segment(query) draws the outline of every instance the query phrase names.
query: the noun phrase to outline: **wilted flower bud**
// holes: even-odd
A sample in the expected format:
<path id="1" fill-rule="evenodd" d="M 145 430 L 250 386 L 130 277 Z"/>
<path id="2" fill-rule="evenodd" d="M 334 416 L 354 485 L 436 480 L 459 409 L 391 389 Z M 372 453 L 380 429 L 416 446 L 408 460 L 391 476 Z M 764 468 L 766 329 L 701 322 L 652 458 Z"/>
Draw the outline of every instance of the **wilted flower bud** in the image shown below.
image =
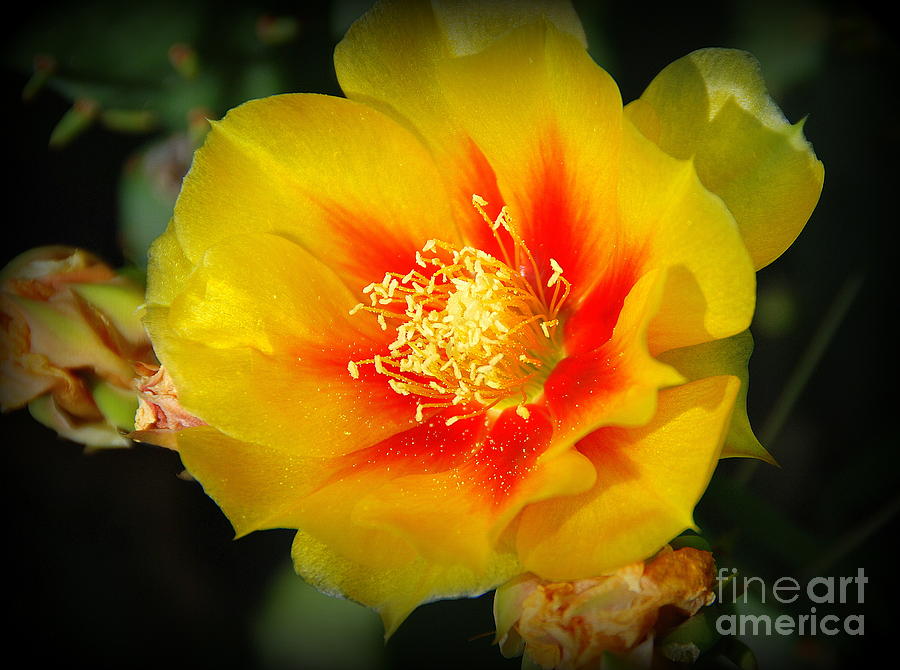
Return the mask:
<path id="1" fill-rule="evenodd" d="M 132 436 L 136 439 L 168 448 L 175 448 L 174 432 L 184 428 L 205 425 L 203 421 L 191 414 L 180 405 L 177 390 L 172 379 L 164 366 L 138 364 L 137 371 L 140 376 L 137 382 L 137 387 L 139 394 L 139 405 L 135 419 L 135 432 Z"/>
<path id="2" fill-rule="evenodd" d="M 153 362 L 152 350 L 137 313 L 144 297 L 141 287 L 116 273 L 92 254 L 72 247 L 52 246 L 35 248 L 16 257 L 0 272 L 0 406 L 6 411 L 27 406 L 34 417 L 64 437 L 92 447 L 126 446 L 130 443 L 119 431 L 132 431 L 137 398 L 134 386 L 134 362 Z"/>
<path id="3" fill-rule="evenodd" d="M 655 633 L 679 623 L 713 601 L 714 563 L 712 553 L 688 547 L 676 550 L 667 547 L 651 560 L 628 565 L 604 576 L 567 582 L 549 582 L 531 574 L 521 575 L 499 588 L 496 593 L 494 607 L 498 639 L 503 655 L 509 657 L 525 654 L 535 663 L 545 669 L 601 668 L 604 651 L 626 656 L 638 665 L 649 665 Z"/>

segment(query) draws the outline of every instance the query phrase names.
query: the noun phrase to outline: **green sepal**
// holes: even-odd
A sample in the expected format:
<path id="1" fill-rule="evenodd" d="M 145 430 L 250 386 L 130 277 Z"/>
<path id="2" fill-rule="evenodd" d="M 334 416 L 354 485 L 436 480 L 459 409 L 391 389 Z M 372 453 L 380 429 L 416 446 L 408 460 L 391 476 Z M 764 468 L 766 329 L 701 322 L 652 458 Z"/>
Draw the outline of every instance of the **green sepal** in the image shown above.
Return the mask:
<path id="1" fill-rule="evenodd" d="M 136 343 L 143 341 L 146 337 L 140 318 L 139 310 L 144 301 L 143 291 L 136 285 L 129 283 L 86 283 L 70 285 L 73 291 L 90 305 L 104 314 L 110 320 L 112 324 L 129 342 Z"/>
<path id="2" fill-rule="evenodd" d="M 673 550 L 675 550 L 688 547 L 707 552 L 711 552 L 711 548 L 706 539 L 699 535 L 695 534 L 685 534 L 675 538 L 669 543 Z"/>
<path id="3" fill-rule="evenodd" d="M 135 430 L 134 420 L 138 405 L 138 398 L 136 392 L 122 389 L 105 382 L 99 381 L 93 385 L 91 390 L 93 399 L 98 408 L 108 423 L 117 428 L 129 433 Z"/>

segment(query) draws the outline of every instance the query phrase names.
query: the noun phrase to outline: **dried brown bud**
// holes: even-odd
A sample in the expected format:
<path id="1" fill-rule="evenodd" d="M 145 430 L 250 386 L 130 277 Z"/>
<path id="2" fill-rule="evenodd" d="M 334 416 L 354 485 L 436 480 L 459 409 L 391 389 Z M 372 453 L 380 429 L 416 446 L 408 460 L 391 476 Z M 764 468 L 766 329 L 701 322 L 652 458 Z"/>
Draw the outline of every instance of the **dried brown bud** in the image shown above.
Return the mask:
<path id="1" fill-rule="evenodd" d="M 4 411 L 27 406 L 35 418 L 67 438 L 92 446 L 125 446 L 129 443 L 120 433 L 132 429 L 137 400 L 133 385 L 135 362 L 153 362 L 152 350 L 137 313 L 144 297 L 141 287 L 120 276 L 90 253 L 75 248 L 55 246 L 32 249 L 12 260 L 0 274 L 0 402 Z"/>
<path id="2" fill-rule="evenodd" d="M 172 432 L 190 427 L 205 425 L 204 422 L 187 411 L 180 405 L 176 388 L 164 366 L 140 365 L 137 370 L 140 375 L 137 385 L 139 396 L 139 405 L 135 420 L 134 438 L 171 448 L 175 447 Z"/>
<path id="3" fill-rule="evenodd" d="M 564 670 L 600 666 L 603 653 L 607 651 L 629 656 L 638 663 L 649 663 L 654 634 L 664 627 L 674 625 L 713 601 L 714 561 L 711 553 L 691 548 L 684 548 L 674 551 L 667 547 L 652 559 L 632 564 L 604 576 L 567 582 L 549 582 L 530 574 L 519 576 L 497 590 L 494 607 L 498 641 L 505 656 L 515 656 L 524 653 L 540 667 Z"/>

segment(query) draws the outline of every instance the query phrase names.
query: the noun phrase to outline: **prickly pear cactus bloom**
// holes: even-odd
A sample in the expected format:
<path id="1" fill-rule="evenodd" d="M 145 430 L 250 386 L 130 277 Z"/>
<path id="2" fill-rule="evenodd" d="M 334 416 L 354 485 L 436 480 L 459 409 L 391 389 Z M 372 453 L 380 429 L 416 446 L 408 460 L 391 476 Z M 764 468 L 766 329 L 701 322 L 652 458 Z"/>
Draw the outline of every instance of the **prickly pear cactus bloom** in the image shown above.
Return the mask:
<path id="1" fill-rule="evenodd" d="M 26 406 L 35 418 L 64 437 L 91 447 L 127 446 L 131 443 L 122 434 L 132 430 L 137 397 L 133 384 L 135 363 L 153 361 L 149 340 L 141 323 L 138 309 L 144 299 L 142 287 L 119 275 L 92 254 L 76 248 L 56 246 L 35 248 L 14 258 L 0 273 L 0 400 L 4 411 Z"/>
<path id="2" fill-rule="evenodd" d="M 247 103 L 217 122 L 193 161 L 169 228 L 151 249 L 146 324 L 184 410 L 205 424 L 176 432 L 183 464 L 227 514 L 239 535 L 274 526 L 299 529 L 292 552 L 298 572 L 313 585 L 378 608 L 390 633 L 421 601 L 483 592 L 524 571 L 555 581 L 592 577 L 647 558 L 692 522 L 692 512 L 720 456 L 768 457 L 751 432 L 744 407 L 756 270 L 780 254 L 800 232 L 819 197 L 823 170 L 798 127 L 789 124 L 767 96 L 754 60 L 742 51 L 710 50 L 693 53 L 663 70 L 640 99 L 624 108 L 615 82 L 587 56 L 581 25 L 568 3 L 500 3 L 381 2 L 354 24 L 334 54 L 338 78 L 347 98 L 290 94 Z"/>
<path id="3" fill-rule="evenodd" d="M 564 670 L 601 667 L 605 651 L 627 656 L 638 667 L 650 667 L 654 635 L 660 626 L 670 627 L 692 615 L 714 600 L 713 585 L 715 578 L 714 560 L 710 552 L 689 548 L 673 550 L 666 546 L 659 554 L 646 562 L 638 562 L 624 566 L 606 575 L 569 582 L 554 583 L 529 575 L 521 575 L 497 589 L 494 606 L 498 639 L 502 652 L 508 657 L 525 655 L 540 668 Z"/>

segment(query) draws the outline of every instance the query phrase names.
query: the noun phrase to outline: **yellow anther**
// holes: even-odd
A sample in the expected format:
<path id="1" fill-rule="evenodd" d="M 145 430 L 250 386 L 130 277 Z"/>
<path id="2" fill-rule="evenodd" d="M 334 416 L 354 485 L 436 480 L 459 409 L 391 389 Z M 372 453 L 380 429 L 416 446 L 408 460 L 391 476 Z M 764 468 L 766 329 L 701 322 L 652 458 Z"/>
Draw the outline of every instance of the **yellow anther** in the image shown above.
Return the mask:
<path id="1" fill-rule="evenodd" d="M 392 378 L 387 381 L 392 390 L 401 395 L 409 395 L 410 393 L 406 386 L 400 382 Z"/>
<path id="2" fill-rule="evenodd" d="M 551 258 L 550 263 L 553 273 L 547 283 L 547 287 L 549 288 L 556 284 L 562 275 L 563 269 L 555 259 Z"/>
<path id="3" fill-rule="evenodd" d="M 508 210 L 505 205 L 501 210 L 496 220 L 492 225 L 492 230 L 496 231 L 497 230 L 502 227 L 506 230 L 509 230 L 508 219 Z"/>
<path id="4" fill-rule="evenodd" d="M 377 373 L 387 376 L 390 388 L 401 395 L 415 395 L 427 402 L 417 402 L 416 421 L 424 421 L 424 409 L 466 405 L 478 407 L 476 412 L 454 416 L 446 421 L 448 426 L 464 418 L 479 416 L 498 403 L 512 397 L 528 398 L 527 386 L 536 375 L 551 339 L 550 328 L 558 324 L 559 307 L 568 295 L 569 283 L 561 277 L 563 269 L 555 259 L 551 259 L 549 287 L 562 283 L 566 291 L 555 290 L 549 305 L 534 257 L 510 224 L 508 211 L 504 206 L 494 221 L 486 214 L 486 200 L 473 194 L 472 203 L 494 232 L 503 260 L 474 247 L 457 247 L 437 239 L 429 239 L 415 255 L 415 265 L 431 271 L 411 270 L 405 274 L 386 272 L 382 281 L 363 288 L 373 306 L 357 305 L 351 311 L 352 315 L 361 310 L 373 312 L 382 330 L 387 330 L 386 318 L 398 318 L 395 340 L 387 346 L 388 356 L 375 355 L 371 360 L 350 362 L 347 369 L 355 380 L 359 377 L 359 364 L 373 364 Z M 527 420 L 529 412 L 520 402 L 515 411 Z M 512 242 L 511 253 L 500 236 L 501 228 Z M 530 265 L 534 272 L 523 271 Z"/>
<path id="5" fill-rule="evenodd" d="M 358 367 L 356 363 L 352 361 L 349 361 L 347 367 L 348 371 L 353 379 L 359 379 L 360 376 Z"/>

